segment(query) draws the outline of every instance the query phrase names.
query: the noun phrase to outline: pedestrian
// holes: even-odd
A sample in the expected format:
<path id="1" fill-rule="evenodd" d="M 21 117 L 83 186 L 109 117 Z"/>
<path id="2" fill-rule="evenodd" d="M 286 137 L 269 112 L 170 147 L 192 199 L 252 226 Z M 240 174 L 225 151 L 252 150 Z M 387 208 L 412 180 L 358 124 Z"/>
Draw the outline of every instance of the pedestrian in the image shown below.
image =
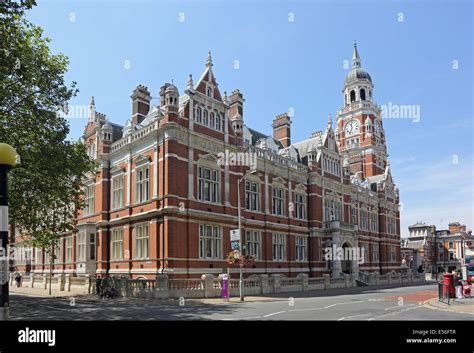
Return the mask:
<path id="1" fill-rule="evenodd" d="M 98 296 L 102 297 L 103 287 L 103 280 L 99 277 L 97 277 L 96 280 L 96 292 Z"/>
<path id="2" fill-rule="evenodd" d="M 453 284 L 455 288 L 456 296 L 456 298 L 461 299 L 465 298 L 464 297 L 462 293 L 462 286 L 461 279 L 459 275 L 459 274 L 454 271 L 453 272 L 454 276 L 453 277 Z"/>
<path id="3" fill-rule="evenodd" d="M 19 288 L 21 286 L 21 282 L 22 278 L 20 273 L 17 273 L 15 277 L 15 280 L 17 288 Z"/>

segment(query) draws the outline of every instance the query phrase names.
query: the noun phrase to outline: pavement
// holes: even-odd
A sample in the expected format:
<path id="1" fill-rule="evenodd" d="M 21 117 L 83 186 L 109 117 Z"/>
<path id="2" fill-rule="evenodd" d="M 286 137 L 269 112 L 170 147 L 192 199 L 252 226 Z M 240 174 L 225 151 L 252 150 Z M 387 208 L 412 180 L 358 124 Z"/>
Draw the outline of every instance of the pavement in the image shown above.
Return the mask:
<path id="1" fill-rule="evenodd" d="M 424 303 L 425 306 L 433 309 L 438 310 L 449 311 L 455 313 L 459 313 L 474 314 L 474 297 L 469 298 L 459 299 L 452 299 L 448 305 L 446 302 L 441 302 L 436 298 L 428 300 Z"/>
<path id="2" fill-rule="evenodd" d="M 81 294 L 73 292 L 69 292 L 56 290 L 52 290 L 51 296 L 48 289 L 35 288 L 19 287 L 15 287 L 11 286 L 9 290 L 10 294 L 16 294 L 28 296 L 39 297 L 69 297 L 81 295 Z"/>
<path id="3" fill-rule="evenodd" d="M 233 297 L 228 303 L 220 299 L 180 299 L 153 300 L 130 298 L 120 298 L 109 300 L 102 300 L 95 296 L 88 295 L 61 297 L 33 296 L 22 293 L 12 293 L 10 300 L 11 320 L 167 320 L 216 320 L 220 321 L 241 320 L 335 320 L 341 321 L 350 320 L 437 320 L 441 321 L 454 320 L 474 320 L 474 313 L 461 311 L 435 310 L 430 305 L 432 299 L 437 297 L 437 284 L 429 284 L 420 286 L 388 288 L 359 288 L 355 291 L 341 290 L 314 292 L 289 293 L 262 297 L 247 297 L 243 303 Z"/>

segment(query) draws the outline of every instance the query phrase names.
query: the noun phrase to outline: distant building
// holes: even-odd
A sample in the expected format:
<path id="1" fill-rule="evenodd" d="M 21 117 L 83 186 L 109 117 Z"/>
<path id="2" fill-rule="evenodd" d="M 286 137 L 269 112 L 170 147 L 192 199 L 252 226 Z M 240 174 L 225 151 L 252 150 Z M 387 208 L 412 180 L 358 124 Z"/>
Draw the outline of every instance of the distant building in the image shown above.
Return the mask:
<path id="1" fill-rule="evenodd" d="M 460 270 L 466 255 L 466 247 L 467 247 L 474 242 L 474 237 L 471 231 L 467 232 L 465 225 L 462 225 L 458 222 L 451 222 L 448 230 L 439 230 L 435 232 L 437 246 L 436 251 L 436 264 L 439 272 L 450 272 L 454 270 Z"/>
<path id="2" fill-rule="evenodd" d="M 402 262 L 402 267 L 406 268 L 410 268 L 414 271 L 423 272 L 434 272 L 435 268 L 434 259 L 435 261 L 434 248 L 434 232 L 436 228 L 434 225 L 429 225 L 422 222 L 417 222 L 417 223 L 409 227 L 409 234 L 408 238 L 402 240 L 401 250 Z"/>

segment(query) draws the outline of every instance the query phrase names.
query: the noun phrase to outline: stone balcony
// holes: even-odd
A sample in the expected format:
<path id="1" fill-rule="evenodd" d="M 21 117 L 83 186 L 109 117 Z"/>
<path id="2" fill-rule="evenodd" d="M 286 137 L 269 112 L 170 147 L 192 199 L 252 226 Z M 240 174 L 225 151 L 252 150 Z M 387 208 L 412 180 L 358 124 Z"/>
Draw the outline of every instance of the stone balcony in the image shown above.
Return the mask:
<path id="1" fill-rule="evenodd" d="M 336 231 L 341 231 L 341 230 L 353 232 L 357 232 L 358 230 L 358 225 L 354 225 L 350 223 L 345 222 L 338 220 L 334 220 L 332 221 L 328 221 L 324 222 L 324 227 L 325 231 L 331 231 L 329 232 Z"/>

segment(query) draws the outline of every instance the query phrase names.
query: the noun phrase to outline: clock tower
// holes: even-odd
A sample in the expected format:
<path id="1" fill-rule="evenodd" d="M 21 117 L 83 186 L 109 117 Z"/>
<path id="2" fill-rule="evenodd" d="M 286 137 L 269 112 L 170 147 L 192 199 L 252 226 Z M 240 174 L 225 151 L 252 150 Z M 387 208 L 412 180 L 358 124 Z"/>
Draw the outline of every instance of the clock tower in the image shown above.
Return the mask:
<path id="1" fill-rule="evenodd" d="M 345 79 L 343 89 L 344 105 L 337 113 L 337 122 L 336 135 L 338 142 L 338 147 L 341 152 L 345 154 L 350 166 L 350 170 L 352 174 L 357 174 L 362 178 L 384 173 L 387 163 L 388 156 L 385 141 L 385 135 L 383 127 L 380 107 L 375 104 L 373 100 L 373 90 L 374 86 L 371 77 L 367 71 L 362 68 L 361 60 L 355 41 L 352 62 L 352 67 Z"/>

